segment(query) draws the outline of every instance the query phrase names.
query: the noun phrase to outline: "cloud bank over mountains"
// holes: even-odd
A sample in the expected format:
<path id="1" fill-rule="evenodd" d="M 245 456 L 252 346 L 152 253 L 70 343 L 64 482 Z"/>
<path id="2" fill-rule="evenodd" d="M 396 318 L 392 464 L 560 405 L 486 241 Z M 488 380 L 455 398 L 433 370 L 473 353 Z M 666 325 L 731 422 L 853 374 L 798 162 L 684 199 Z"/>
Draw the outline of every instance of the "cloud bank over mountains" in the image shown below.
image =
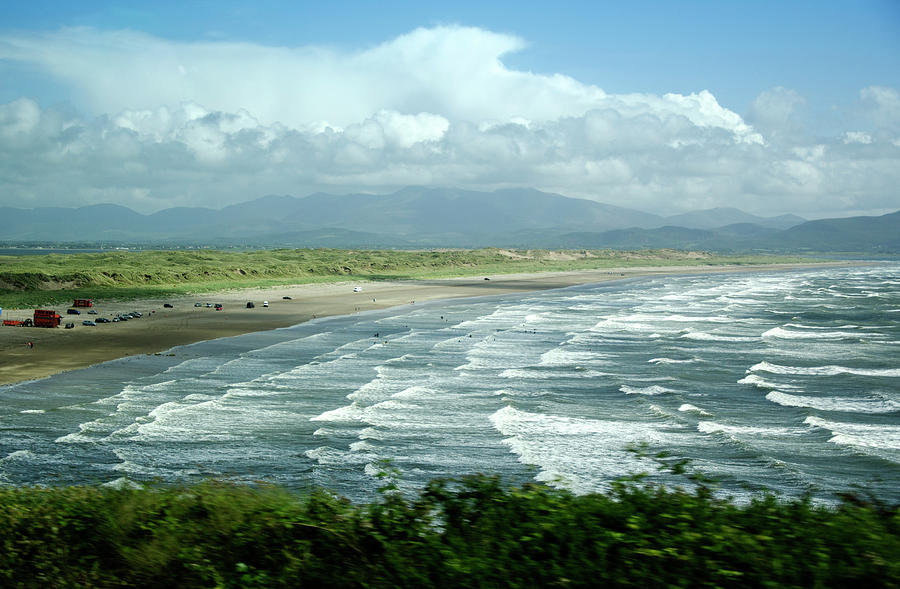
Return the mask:
<path id="1" fill-rule="evenodd" d="M 898 208 L 900 179 L 900 92 L 876 85 L 860 89 L 859 100 L 840 116 L 846 127 L 830 135 L 810 126 L 806 98 L 787 88 L 764 89 L 744 117 L 720 105 L 712 93 L 702 89 L 690 94 L 607 94 L 600 88 L 563 75 L 511 70 L 502 59 L 526 47 L 523 38 L 466 26 L 420 28 L 365 50 L 345 51 L 324 47 L 275 47 L 229 42 L 176 42 L 133 31 L 106 32 L 80 28 L 49 33 L 0 36 L 0 64 L 43 77 L 68 89 L 70 104 L 48 106 L 26 96 L 0 106 L 0 189 L 5 204 L 22 207 L 116 202 L 145 212 L 181 205 L 218 207 L 272 193 L 391 191 L 406 185 L 455 186 L 479 190 L 524 186 L 665 214 L 732 205 L 761 214 L 796 213 L 807 217 L 882 213 Z"/>

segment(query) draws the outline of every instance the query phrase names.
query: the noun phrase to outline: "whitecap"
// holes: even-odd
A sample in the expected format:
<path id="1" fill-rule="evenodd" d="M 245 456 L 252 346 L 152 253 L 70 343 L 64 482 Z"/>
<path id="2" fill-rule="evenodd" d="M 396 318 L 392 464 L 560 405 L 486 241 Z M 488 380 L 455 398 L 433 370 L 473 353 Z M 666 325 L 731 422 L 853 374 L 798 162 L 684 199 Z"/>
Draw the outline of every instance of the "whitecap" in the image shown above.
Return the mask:
<path id="1" fill-rule="evenodd" d="M 703 417 L 711 417 L 712 414 L 694 405 L 685 403 L 681 405 L 678 409 L 679 412 L 693 413 Z"/>
<path id="2" fill-rule="evenodd" d="M 778 374 L 811 375 L 822 376 L 832 376 L 842 374 L 850 374 L 863 376 L 890 377 L 900 377 L 900 369 L 869 369 L 846 367 L 834 365 L 807 367 L 803 367 L 785 366 L 763 361 L 752 366 L 748 372 L 754 372 L 763 371 Z"/>
<path id="3" fill-rule="evenodd" d="M 629 422 L 568 417 L 541 413 L 532 413 L 506 406 L 491 415 L 490 420 L 496 430 L 504 436 L 503 442 L 521 463 L 537 466 L 540 470 L 535 479 L 554 486 L 567 488 L 577 493 L 595 492 L 606 488 L 606 481 L 625 474 L 646 471 L 646 465 L 624 449 L 630 443 L 647 442 L 652 445 L 665 446 L 679 443 L 684 434 L 673 433 L 671 423 L 665 426 L 669 431 L 660 431 L 658 422 Z"/>
<path id="4" fill-rule="evenodd" d="M 761 334 L 763 338 L 791 339 L 808 340 L 826 340 L 857 339 L 861 336 L 857 333 L 834 331 L 796 331 L 779 327 L 775 327 Z"/>
<path id="5" fill-rule="evenodd" d="M 806 430 L 766 426 L 742 426 L 727 424 L 711 421 L 702 421 L 697 424 L 697 430 L 702 433 L 710 434 L 717 433 L 721 433 L 730 435 L 745 436 L 778 437 L 804 435 Z"/>
<path id="6" fill-rule="evenodd" d="M 125 477 L 121 477 L 114 480 L 102 484 L 102 486 L 119 490 L 140 490 L 144 488 L 144 486 Z"/>
<path id="7" fill-rule="evenodd" d="M 699 341 L 739 342 L 755 342 L 759 339 L 755 337 L 737 336 L 726 336 L 698 331 L 690 331 L 680 336 L 682 338 Z"/>
<path id="8" fill-rule="evenodd" d="M 35 454 L 29 450 L 18 450 L 9 454 L 1 460 L 0 458 L 0 463 L 9 461 L 30 460 L 36 458 L 36 454 Z"/>
<path id="9" fill-rule="evenodd" d="M 372 457 L 365 453 L 354 453 L 337 449 L 327 446 L 321 446 L 317 448 L 305 451 L 304 455 L 309 458 L 315 460 L 322 465 L 331 465 L 360 464 L 371 461 Z"/>
<path id="10" fill-rule="evenodd" d="M 626 394 L 630 394 L 647 395 L 651 396 L 670 393 L 675 393 L 679 391 L 657 385 L 653 385 L 646 387 L 634 387 L 627 385 L 623 385 L 618 389 Z"/>
<path id="11" fill-rule="evenodd" d="M 809 408 L 818 410 L 857 413 L 888 413 L 900 411 L 900 403 L 875 397 L 817 397 L 792 395 L 778 391 L 772 391 L 766 395 L 766 399 L 783 406 Z"/>
<path id="12" fill-rule="evenodd" d="M 805 424 L 830 431 L 834 435 L 829 439 L 830 443 L 853 446 L 860 448 L 878 450 L 877 454 L 882 457 L 900 463 L 900 457 L 897 453 L 900 449 L 900 425 L 886 425 L 851 423 L 831 421 L 810 415 L 804 420 Z"/>

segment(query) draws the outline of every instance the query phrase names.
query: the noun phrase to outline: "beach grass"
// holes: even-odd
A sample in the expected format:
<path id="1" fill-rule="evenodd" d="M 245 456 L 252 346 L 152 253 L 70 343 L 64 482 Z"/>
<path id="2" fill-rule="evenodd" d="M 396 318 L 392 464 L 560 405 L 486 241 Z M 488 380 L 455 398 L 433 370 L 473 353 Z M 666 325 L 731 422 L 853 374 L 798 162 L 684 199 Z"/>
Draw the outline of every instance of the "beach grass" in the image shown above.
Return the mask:
<path id="1" fill-rule="evenodd" d="M 37 256 L 0 256 L 0 307 L 21 308 L 63 303 L 75 298 L 130 300 L 212 292 L 240 288 L 260 288 L 284 285 L 359 280 L 402 280 L 474 276 L 486 274 L 508 274 L 650 266 L 706 266 L 809 262 L 798 257 L 728 256 L 670 250 L 654 250 L 631 252 L 612 250 L 590 251 L 505 250 L 489 248 L 477 250 L 444 250 L 422 251 L 308 249 L 284 249 L 235 252 L 208 250 L 176 251 L 116 251 L 104 253 L 56 254 Z"/>

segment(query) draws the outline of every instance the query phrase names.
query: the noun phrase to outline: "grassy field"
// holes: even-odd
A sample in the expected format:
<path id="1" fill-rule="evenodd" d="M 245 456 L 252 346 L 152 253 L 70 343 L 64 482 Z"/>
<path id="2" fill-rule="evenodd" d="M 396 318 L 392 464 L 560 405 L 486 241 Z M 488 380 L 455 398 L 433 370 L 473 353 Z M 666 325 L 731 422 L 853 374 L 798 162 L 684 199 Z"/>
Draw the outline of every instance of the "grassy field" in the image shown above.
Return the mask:
<path id="1" fill-rule="evenodd" d="M 54 254 L 39 256 L 0 256 L 0 307 L 21 308 L 63 303 L 73 298 L 118 299 L 122 300 L 209 292 L 226 289 L 351 280 L 383 280 L 437 278 L 486 274 L 523 273 L 638 266 L 756 264 L 809 261 L 797 257 L 725 256 L 669 250 L 626 252 L 613 250 L 593 251 L 512 251 L 493 249 L 474 250 L 406 251 L 381 250 L 287 249 L 240 252 L 204 251 L 153 251 L 76 254 Z"/>

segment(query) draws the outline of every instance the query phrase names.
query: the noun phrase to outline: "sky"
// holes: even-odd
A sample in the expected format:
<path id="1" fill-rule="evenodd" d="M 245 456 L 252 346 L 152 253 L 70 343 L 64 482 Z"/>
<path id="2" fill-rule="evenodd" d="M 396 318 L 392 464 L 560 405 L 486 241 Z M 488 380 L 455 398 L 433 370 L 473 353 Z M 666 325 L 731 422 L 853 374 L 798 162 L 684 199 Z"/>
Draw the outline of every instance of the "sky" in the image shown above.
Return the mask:
<path id="1" fill-rule="evenodd" d="M 146 213 L 177 206 L 221 207 L 273 194 L 388 193 L 409 185 L 451 187 L 483 191 L 522 186 L 660 214 L 731 206 L 760 215 L 796 214 L 809 218 L 883 214 L 900 209 L 900 4 L 899 0 L 543 2 L 328 2 L 257 1 L 57 2 L 36 0 L 5 5 L 0 23 L 0 205 L 24 208 L 115 203 Z"/>

